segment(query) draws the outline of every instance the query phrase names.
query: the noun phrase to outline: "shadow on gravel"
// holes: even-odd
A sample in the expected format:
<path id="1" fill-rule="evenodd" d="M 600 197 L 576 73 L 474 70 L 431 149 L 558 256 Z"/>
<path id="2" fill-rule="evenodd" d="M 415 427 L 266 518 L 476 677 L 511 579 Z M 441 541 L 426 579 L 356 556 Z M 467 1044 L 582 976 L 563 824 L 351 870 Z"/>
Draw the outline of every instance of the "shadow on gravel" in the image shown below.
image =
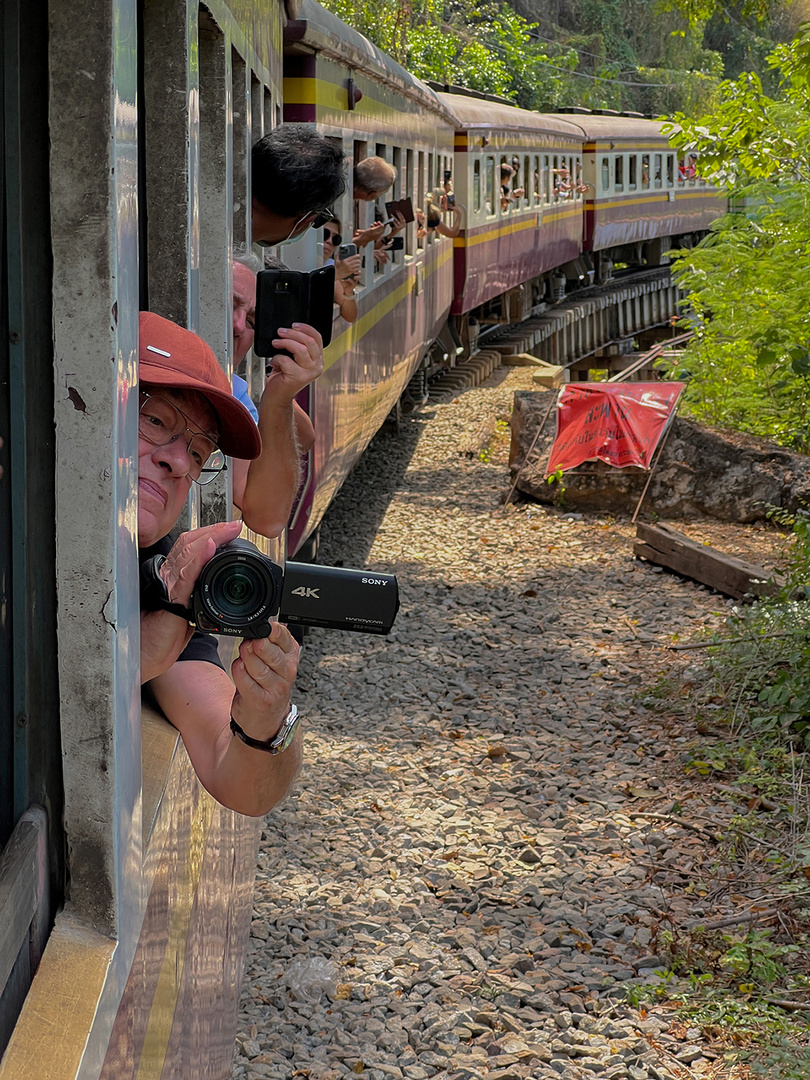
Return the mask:
<path id="1" fill-rule="evenodd" d="M 428 406 L 419 412 L 404 418 L 398 432 L 382 431 L 377 433 L 329 507 L 322 530 L 319 561 L 327 564 L 332 560 L 343 562 L 345 555 L 343 540 L 338 545 L 331 541 L 329 523 L 347 513 L 351 515 L 353 523 L 351 565 L 364 565 L 377 533 L 393 496 L 402 482 L 425 427 L 435 416 L 435 410 Z M 362 491 L 364 512 L 359 516 L 343 504 L 357 499 L 358 490 Z"/>

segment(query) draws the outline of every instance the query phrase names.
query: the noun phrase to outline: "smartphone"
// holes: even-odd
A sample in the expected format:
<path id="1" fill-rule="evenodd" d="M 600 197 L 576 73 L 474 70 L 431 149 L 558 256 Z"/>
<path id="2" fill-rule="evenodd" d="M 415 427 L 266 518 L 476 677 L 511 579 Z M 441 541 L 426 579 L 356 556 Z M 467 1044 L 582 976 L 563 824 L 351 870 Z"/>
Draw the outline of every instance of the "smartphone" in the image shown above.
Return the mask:
<path id="1" fill-rule="evenodd" d="M 258 272 L 254 340 L 254 350 L 257 355 L 265 357 L 280 353 L 292 355 L 285 350 L 276 348 L 271 342 L 278 337 L 279 327 L 291 327 L 295 321 L 307 323 L 319 331 L 325 347 L 331 341 L 335 270 L 334 265 L 330 264 L 309 272 L 275 269 L 269 269 Z"/>
<path id="2" fill-rule="evenodd" d="M 393 236 L 387 243 L 386 248 L 390 251 L 394 251 L 403 250 L 404 246 L 404 237 L 400 236 Z"/>
<path id="3" fill-rule="evenodd" d="M 446 202 L 448 206 L 455 206 L 455 198 L 454 194 L 449 194 L 445 196 Z"/>
<path id="4" fill-rule="evenodd" d="M 357 254 L 357 245 L 353 243 L 348 243 L 340 246 L 338 250 L 339 258 L 342 260 Z"/>
<path id="5" fill-rule="evenodd" d="M 414 222 L 415 218 L 412 201 L 410 197 L 386 203 L 386 211 L 392 218 L 395 213 L 401 214 L 406 223 Z"/>

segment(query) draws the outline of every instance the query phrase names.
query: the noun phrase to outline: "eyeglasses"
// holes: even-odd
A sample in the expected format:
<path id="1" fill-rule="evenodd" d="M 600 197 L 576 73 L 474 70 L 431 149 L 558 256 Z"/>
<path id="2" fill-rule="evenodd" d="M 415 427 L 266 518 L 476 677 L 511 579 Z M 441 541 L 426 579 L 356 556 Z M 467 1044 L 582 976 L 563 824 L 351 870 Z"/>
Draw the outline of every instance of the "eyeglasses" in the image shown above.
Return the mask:
<path id="1" fill-rule="evenodd" d="M 160 446 L 168 445 L 188 435 L 185 445 L 189 461 L 188 475 L 196 483 L 201 486 L 209 483 L 226 468 L 226 456 L 210 437 L 188 427 L 189 418 L 178 408 L 166 398 L 141 391 L 142 400 L 139 412 L 139 435 L 153 445 Z"/>
<path id="2" fill-rule="evenodd" d="M 327 207 L 314 211 L 316 215 L 311 224 L 312 228 L 317 229 L 321 228 L 336 215 L 331 207 Z"/>
<path id="3" fill-rule="evenodd" d="M 331 242 L 335 247 L 339 247 L 342 243 L 342 238 L 341 234 L 333 232 L 327 228 L 324 228 L 324 242 L 327 243 Z"/>

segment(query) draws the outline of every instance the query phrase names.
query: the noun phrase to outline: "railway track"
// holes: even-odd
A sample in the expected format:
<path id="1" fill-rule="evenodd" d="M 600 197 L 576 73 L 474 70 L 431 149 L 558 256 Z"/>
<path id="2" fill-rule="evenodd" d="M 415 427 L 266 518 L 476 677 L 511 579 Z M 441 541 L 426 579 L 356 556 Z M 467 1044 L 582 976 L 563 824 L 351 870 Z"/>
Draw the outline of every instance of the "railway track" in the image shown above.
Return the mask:
<path id="1" fill-rule="evenodd" d="M 580 362 L 596 355 L 632 353 L 634 335 L 668 325 L 672 316 L 678 313 L 677 302 L 681 294 L 672 281 L 670 268 L 663 267 L 627 275 L 605 286 L 596 286 L 578 291 L 559 304 L 537 311 L 526 321 L 493 328 L 479 339 L 481 347 L 477 353 L 431 380 L 429 388 L 430 400 L 436 402 L 444 400 L 461 390 L 481 384 L 508 356 L 529 353 L 549 363 L 576 370 Z"/>

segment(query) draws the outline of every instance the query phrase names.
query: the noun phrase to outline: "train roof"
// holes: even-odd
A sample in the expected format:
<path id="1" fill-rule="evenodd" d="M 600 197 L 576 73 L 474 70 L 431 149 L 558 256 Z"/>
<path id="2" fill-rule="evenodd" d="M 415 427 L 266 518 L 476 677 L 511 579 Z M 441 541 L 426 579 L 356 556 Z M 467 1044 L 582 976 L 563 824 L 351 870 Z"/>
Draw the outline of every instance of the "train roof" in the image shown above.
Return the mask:
<path id="1" fill-rule="evenodd" d="M 418 100 L 422 106 L 440 114 L 451 124 L 453 119 L 435 92 L 363 36 L 313 0 L 293 0 L 288 5 L 290 16 L 284 30 L 285 49 L 318 52 L 382 82 L 411 98 Z"/>
<path id="2" fill-rule="evenodd" d="M 531 131 L 541 133 L 564 135 L 582 142 L 582 131 L 578 123 L 570 117 L 540 113 L 522 109 L 500 102 L 465 95 L 440 92 L 438 96 L 458 121 L 457 126 L 461 129 L 494 129 L 500 131 Z"/>
<path id="3" fill-rule="evenodd" d="M 587 141 L 599 141 L 611 139 L 659 139 L 669 142 L 669 133 L 665 134 L 663 130 L 666 122 L 639 117 L 626 116 L 618 113 L 614 114 L 582 113 L 550 114 L 560 119 L 564 119 L 579 128 Z M 672 131 L 679 130 L 677 125 L 672 125 Z"/>

